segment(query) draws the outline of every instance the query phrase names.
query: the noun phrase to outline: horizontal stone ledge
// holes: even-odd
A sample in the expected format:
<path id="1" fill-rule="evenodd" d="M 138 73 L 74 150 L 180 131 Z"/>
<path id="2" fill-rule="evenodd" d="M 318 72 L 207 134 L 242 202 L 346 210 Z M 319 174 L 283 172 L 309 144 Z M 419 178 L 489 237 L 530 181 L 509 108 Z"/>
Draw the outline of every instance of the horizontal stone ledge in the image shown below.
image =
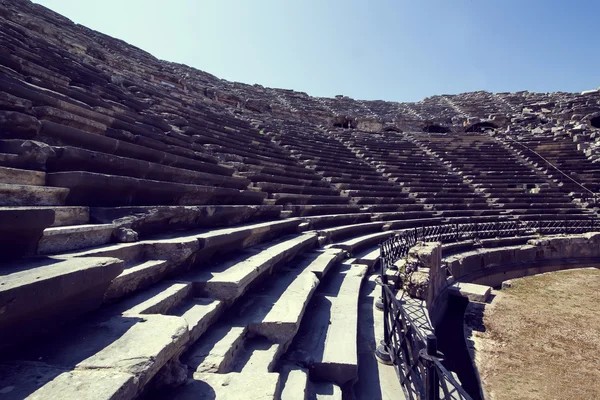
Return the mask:
<path id="1" fill-rule="evenodd" d="M 227 226 L 265 220 L 274 220 L 278 218 L 283 206 L 267 205 L 208 205 L 206 206 L 147 206 L 113 207 L 92 207 L 90 211 L 92 219 L 101 223 L 111 223 L 117 226 L 135 230 L 141 237 L 173 231 Z"/>
<path id="2" fill-rule="evenodd" d="M 42 139 L 48 138 L 53 143 L 57 143 L 63 145 L 70 145 L 104 153 L 159 163 L 176 167 L 188 169 L 193 171 L 210 169 L 210 172 L 231 177 L 234 171 L 233 169 L 178 156 L 158 150 L 100 135 L 87 132 L 71 127 L 63 125 L 50 121 L 42 121 L 42 127 L 39 133 Z"/>
<path id="3" fill-rule="evenodd" d="M 47 182 L 51 185 L 70 189 L 66 200 L 69 205 L 110 206 L 145 205 L 180 205 L 231 204 L 261 204 L 267 194 L 257 192 L 166 182 L 86 172 L 63 172 L 47 174 Z"/>
<path id="4" fill-rule="evenodd" d="M 238 178 L 198 171 L 194 171 L 141 160 L 92 151 L 76 147 L 66 146 L 62 147 L 53 147 L 55 155 L 46 161 L 47 172 L 84 171 L 127 176 L 145 179 L 158 180 L 175 183 L 209 185 L 239 189 L 246 189 L 250 181 L 244 178 Z"/>
<path id="5" fill-rule="evenodd" d="M 62 260 L 57 258 L 43 257 L 12 263 L 10 268 L 3 271 L 0 288 L 0 308 L 4 310 L 0 318 L 0 349 L 5 350 L 14 344 L 32 336 L 54 329 L 65 322 L 90 311 L 100 306 L 106 289 L 112 280 L 123 271 L 123 263 L 120 259 L 92 257 Z"/>

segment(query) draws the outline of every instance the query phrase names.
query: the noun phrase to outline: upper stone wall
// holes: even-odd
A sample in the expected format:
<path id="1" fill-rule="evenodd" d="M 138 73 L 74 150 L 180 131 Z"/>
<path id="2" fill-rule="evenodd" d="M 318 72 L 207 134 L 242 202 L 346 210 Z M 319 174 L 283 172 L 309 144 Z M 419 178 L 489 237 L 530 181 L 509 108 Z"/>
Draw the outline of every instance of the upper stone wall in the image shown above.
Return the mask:
<path id="1" fill-rule="evenodd" d="M 311 97 L 306 93 L 226 81 L 207 73 L 185 65 L 160 60 L 145 51 L 119 40 L 77 24 L 46 8 L 26 0 L 0 0 L 0 16 L 5 26 L 2 38 L 3 72 L 10 75 L 10 69 L 29 68 L 18 58 L 11 58 L 19 44 L 13 39 L 18 38 L 27 43 L 43 41 L 50 44 L 52 48 L 40 49 L 38 56 L 49 62 L 48 69 L 69 68 L 68 64 L 59 66 L 66 53 L 90 70 L 88 75 L 78 74 L 82 81 L 110 82 L 115 85 L 144 87 L 150 82 L 176 97 L 191 97 L 197 102 L 221 112 L 234 113 L 250 119 L 256 116 L 283 119 L 300 119 L 319 125 L 332 126 L 342 118 L 353 122 L 349 126 L 368 131 L 398 130 L 403 131 L 421 130 L 424 126 L 433 123 L 459 130 L 477 121 L 491 120 L 501 127 L 516 117 L 532 112 L 564 119 L 581 118 L 600 111 L 598 91 L 589 91 L 584 94 L 568 93 L 541 93 L 523 92 L 494 94 L 482 91 L 455 95 L 442 95 L 429 97 L 417 102 L 362 101 L 339 95 L 333 98 Z M 41 76 L 46 88 L 52 90 L 50 82 L 65 78 L 65 76 Z M 72 86 L 79 82 L 66 82 Z"/>

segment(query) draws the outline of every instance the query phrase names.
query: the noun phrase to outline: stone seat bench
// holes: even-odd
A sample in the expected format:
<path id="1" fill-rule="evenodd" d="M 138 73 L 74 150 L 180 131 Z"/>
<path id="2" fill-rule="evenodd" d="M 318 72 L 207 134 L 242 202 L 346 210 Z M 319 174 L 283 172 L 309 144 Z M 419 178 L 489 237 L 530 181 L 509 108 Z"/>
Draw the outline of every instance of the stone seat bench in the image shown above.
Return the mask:
<path id="1" fill-rule="evenodd" d="M 194 296 L 215 298 L 229 304 L 235 301 L 249 289 L 253 282 L 269 272 L 275 264 L 291 259 L 299 252 L 309 249 L 317 244 L 317 238 L 315 234 L 301 234 L 269 244 L 256 249 L 261 251 L 252 251 L 240 254 L 230 261 L 197 271 L 193 271 L 181 277 L 180 280 L 192 282 Z"/>
<path id="2" fill-rule="evenodd" d="M 318 195 L 339 196 L 339 192 L 329 187 L 316 186 L 298 185 L 284 184 L 280 184 L 268 182 L 254 182 L 253 185 L 259 188 L 263 191 L 273 193 L 281 192 L 288 193 L 292 193 L 314 195 Z"/>
<path id="3" fill-rule="evenodd" d="M 413 167 L 396 167 L 377 165 L 377 170 L 381 172 L 395 176 L 417 177 L 421 176 L 446 175 L 448 174 L 448 171 L 439 167 L 426 169 L 422 168 L 418 165 L 414 165 Z"/>
<path id="4" fill-rule="evenodd" d="M 431 204 L 423 203 L 423 204 L 431 207 L 437 211 L 454 210 L 490 210 L 491 208 L 490 204 L 485 202 L 477 203 L 454 203 L 442 202 L 440 203 Z"/>
<path id="5" fill-rule="evenodd" d="M 262 166 L 247 164 L 239 163 L 239 165 L 236 165 L 239 171 L 238 173 L 249 172 L 253 174 L 265 174 L 286 177 L 305 180 L 321 180 L 322 178 L 313 171 L 309 169 L 305 169 L 303 172 L 285 170 L 268 166 Z"/>
<path id="6" fill-rule="evenodd" d="M 264 157 L 264 159 L 259 159 L 246 156 L 242 159 L 243 164 L 269 167 L 281 169 L 287 172 L 304 173 L 309 172 L 305 166 L 298 164 L 294 161 L 290 160 L 285 160 L 273 159 Z"/>
<path id="7" fill-rule="evenodd" d="M 365 177 L 359 176 L 357 177 L 346 174 L 326 175 L 324 174 L 325 178 L 332 184 L 343 183 L 353 183 L 362 185 L 363 184 L 373 184 L 375 181 L 377 184 L 388 185 L 393 185 L 386 177 L 382 176 L 371 176 Z"/>
<path id="8" fill-rule="evenodd" d="M 360 205 L 370 212 L 418 212 L 427 211 L 426 207 L 423 203 L 401 204 L 397 204 L 392 203 L 388 204 L 370 204 Z"/>
<path id="9" fill-rule="evenodd" d="M 372 214 L 365 212 L 360 213 L 353 213 L 331 214 L 307 216 L 301 218 L 309 224 L 309 229 L 315 229 L 326 228 L 334 226 L 356 224 L 370 222 L 372 218 Z"/>
<path id="10" fill-rule="evenodd" d="M 350 197 L 350 202 L 353 204 L 358 204 L 362 205 L 371 204 L 393 204 L 397 206 L 402 205 L 407 205 L 416 204 L 416 199 L 400 195 L 395 197 L 387 196 L 388 197 L 380 196 L 372 196 L 354 197 Z M 378 193 L 370 193 L 376 195 Z"/>
<path id="11" fill-rule="evenodd" d="M 275 200 L 275 204 L 281 204 L 285 205 L 292 204 L 347 204 L 351 199 L 347 197 L 341 196 L 318 195 L 308 194 L 284 193 L 270 193 L 269 198 Z"/>
<path id="12" fill-rule="evenodd" d="M 335 183 L 331 185 L 339 190 L 360 190 L 367 191 L 371 190 L 376 191 L 382 191 L 388 190 L 391 188 L 397 188 L 397 190 L 401 190 L 399 186 L 395 185 L 391 182 L 379 184 L 374 185 L 366 183 L 356 183 L 349 182 L 345 183 Z"/>
<path id="13" fill-rule="evenodd" d="M 524 174 L 520 174 L 510 175 L 506 174 L 502 175 L 502 174 L 496 176 L 486 175 L 478 175 L 464 176 L 464 179 L 472 181 L 476 183 L 486 183 L 494 185 L 495 183 L 499 183 L 508 181 L 515 182 L 515 184 L 533 183 L 540 184 L 546 183 L 539 177 L 532 173 L 526 173 Z"/>
<path id="14" fill-rule="evenodd" d="M 111 206 L 142 205 L 193 205 L 216 204 L 261 204 L 267 194 L 258 192 L 176 183 L 167 182 L 79 171 L 61 172 L 47 174 L 47 181 L 50 185 L 69 189 L 65 202 L 70 205 Z"/>
<path id="15" fill-rule="evenodd" d="M 81 251 L 64 254 L 60 257 L 114 257 L 125 261 L 125 268 L 112 282 L 105 295 L 105 301 L 111 302 L 149 286 L 177 273 L 185 271 L 196 265 L 207 262 L 214 256 L 220 254 L 230 254 L 236 250 L 243 249 L 261 242 L 294 232 L 300 222 L 299 218 L 276 221 L 245 224 L 240 226 L 199 231 L 191 231 L 177 234 L 163 235 L 154 238 L 132 243 L 123 243 L 100 246 Z"/>
<path id="16" fill-rule="evenodd" d="M 317 230 L 319 236 L 324 238 L 324 242 L 328 243 L 332 241 L 336 241 L 351 236 L 356 236 L 363 233 L 380 231 L 387 225 L 391 223 L 391 221 L 374 221 L 376 222 L 355 223 L 347 225 L 331 227 Z"/>
<path id="17" fill-rule="evenodd" d="M 588 213 L 572 214 L 552 213 L 554 212 L 542 213 L 536 213 L 532 212 L 530 213 L 525 213 L 516 216 L 516 219 L 526 221 L 542 221 L 555 220 L 560 223 L 560 221 L 569 220 L 589 220 L 594 218 L 594 215 Z"/>
<path id="18" fill-rule="evenodd" d="M 449 195 L 455 195 L 472 194 L 474 190 L 466 185 L 447 185 L 443 184 L 439 185 L 415 185 L 411 182 L 407 182 L 409 184 L 401 187 L 407 191 L 420 193 L 439 192 L 441 191 Z"/>
<path id="19" fill-rule="evenodd" d="M 329 187 L 328 182 L 322 181 L 321 176 L 317 175 L 312 176 L 312 179 L 303 179 L 279 175 L 274 175 L 266 173 L 250 172 L 237 172 L 235 175 L 246 178 L 253 182 L 267 182 L 273 184 L 295 185 L 300 186 Z"/>
<path id="20" fill-rule="evenodd" d="M 309 365 L 311 380 L 331 382 L 340 387 L 350 389 L 358 377 L 358 350 L 357 345 L 359 292 L 367 269 L 365 265 L 342 264 L 337 268 L 330 272 L 315 293 L 305 312 L 312 316 L 304 320 L 297 335 L 297 339 L 290 349 L 290 361 L 302 365 Z"/>
<path id="21" fill-rule="evenodd" d="M 182 355 L 183 362 L 193 371 L 205 373 L 217 373 L 244 372 L 246 368 L 241 366 L 243 347 L 251 349 L 253 338 L 258 335 L 279 349 L 270 354 L 264 365 L 257 365 L 249 361 L 245 363 L 253 368 L 265 368 L 264 372 L 267 372 L 289 345 L 297 332 L 308 304 L 321 279 L 325 277 L 343 255 L 343 251 L 310 252 L 302 254 L 294 259 L 293 262 L 275 270 L 269 281 L 260 284 L 241 299 L 239 305 L 235 306 L 218 321 L 207 335 L 203 336 Z M 251 356 L 258 355 L 255 350 Z"/>
<path id="22" fill-rule="evenodd" d="M 282 210 L 282 206 L 268 205 L 218 205 L 196 206 L 154 206 L 104 207 L 92 207 L 89 211 L 93 220 L 98 223 L 111 224 L 120 227 L 133 229 L 137 232 L 140 238 L 146 238 L 151 235 L 184 230 L 210 228 L 226 226 L 233 226 L 239 224 L 278 219 Z M 87 220 L 63 225 L 72 225 L 87 222 Z M 60 210 L 55 210 L 58 219 Z"/>
<path id="23" fill-rule="evenodd" d="M 355 254 L 361 250 L 380 243 L 388 238 L 393 235 L 394 231 L 389 230 L 387 231 L 381 231 L 360 236 L 350 238 L 346 240 L 340 242 L 336 242 L 328 246 L 332 248 L 342 249 L 346 251 L 351 254 Z"/>
<path id="24" fill-rule="evenodd" d="M 369 190 L 355 189 L 352 185 L 350 189 L 345 189 L 341 191 L 341 195 L 347 197 L 381 197 L 404 198 L 408 198 L 409 194 L 400 188 L 392 188 L 394 187 L 385 188 L 383 187 L 378 190 Z"/>
<path id="25" fill-rule="evenodd" d="M 187 184 L 195 184 L 237 189 L 246 189 L 251 182 L 247 179 L 221 175 L 172 167 L 161 164 L 117 156 L 86 150 L 80 148 L 64 146 L 66 147 L 51 147 L 57 156 L 47 159 L 46 166 L 48 172 L 83 171 L 115 175 L 128 176 L 135 178 L 149 179 L 153 180 Z"/>
<path id="26" fill-rule="evenodd" d="M 464 185 L 463 179 L 455 175 L 451 175 L 446 171 L 439 171 L 431 175 L 415 174 L 409 174 L 400 172 L 396 173 L 384 173 L 384 176 L 395 178 L 396 181 L 406 182 L 407 186 L 413 185 L 415 186 L 436 185 L 459 186 Z"/>
<path id="27" fill-rule="evenodd" d="M 431 218 L 435 216 L 436 212 L 430 211 L 419 210 L 417 211 L 403 211 L 381 212 L 373 212 L 371 219 L 374 221 L 383 221 L 399 219 L 410 219 Z"/>
<path id="28" fill-rule="evenodd" d="M 458 193 L 449 193 L 441 190 L 436 192 L 413 192 L 410 194 L 414 197 L 427 203 L 439 203 L 445 201 L 449 203 L 459 202 L 476 203 L 481 203 L 486 202 L 487 198 L 472 192 Z"/>
<path id="29" fill-rule="evenodd" d="M 524 193 L 520 194 L 512 194 L 508 196 L 499 196 L 500 193 L 495 194 L 491 194 L 490 197 L 494 199 L 498 202 L 504 203 L 521 202 L 535 202 L 537 203 L 541 202 L 548 203 L 571 203 L 571 199 L 564 195 L 555 196 L 551 194 L 547 194 L 542 192 L 536 195 L 529 195 Z"/>
<path id="30" fill-rule="evenodd" d="M 216 163 L 213 157 L 203 154 L 202 147 L 196 147 L 191 143 L 187 143 L 171 136 L 165 135 L 159 130 L 155 128 L 147 126 L 143 126 L 139 123 L 131 124 L 118 119 L 111 119 L 111 130 L 107 125 L 95 126 L 90 126 L 91 121 L 84 118 L 75 116 L 67 111 L 57 109 L 50 107 L 36 107 L 36 115 L 40 120 L 53 122 L 71 127 L 94 134 L 99 134 L 144 145 L 145 146 L 202 162 Z M 134 136 L 129 136 L 121 134 L 117 129 L 130 131 Z"/>
<path id="31" fill-rule="evenodd" d="M 3 266 L 0 278 L 0 306 L 4 311 L 0 320 L 1 350 L 5 351 L 15 344 L 36 335 L 51 331 L 64 323 L 99 307 L 102 301 L 104 292 L 111 282 L 123 269 L 123 262 L 115 258 L 93 257 L 82 259 L 67 259 L 40 257 L 19 261 L 15 261 Z"/>
<path id="32" fill-rule="evenodd" d="M 232 154 L 252 160 L 257 162 L 264 161 L 288 165 L 296 164 L 285 154 L 270 146 L 266 144 L 259 144 L 255 142 L 247 142 L 243 145 L 236 139 L 227 141 L 223 139 L 217 139 L 210 137 L 205 137 L 198 134 L 192 135 L 193 143 L 206 144 L 209 149 L 215 154 L 219 153 Z"/>
<path id="33" fill-rule="evenodd" d="M 508 215 L 465 215 L 463 216 L 448 216 L 444 217 L 445 222 L 453 224 L 481 223 L 493 222 L 506 221 L 511 217 Z"/>
<path id="34" fill-rule="evenodd" d="M 310 216 L 330 214 L 334 213 L 338 214 L 347 213 L 356 213 L 361 211 L 364 207 L 360 205 L 352 204 L 317 204 L 313 205 L 309 204 L 299 205 L 297 204 L 285 205 L 283 209 L 291 211 L 291 215 L 300 217 L 305 216 Z"/>
<path id="35" fill-rule="evenodd" d="M 229 176 L 233 175 L 234 169 L 171 154 L 163 151 L 124 141 L 115 139 L 105 136 L 86 132 L 50 121 L 42 121 L 42 127 L 37 137 L 40 141 L 47 142 L 52 142 L 57 141 L 61 144 L 82 148 L 107 154 L 113 154 L 118 156 L 147 161 L 168 165 L 175 167 L 220 175 Z"/>
<path id="36" fill-rule="evenodd" d="M 10 184 L 0 183 L 0 206 L 60 206 L 64 205 L 69 194 L 69 189 L 58 186 L 44 186 L 32 185 Z"/>

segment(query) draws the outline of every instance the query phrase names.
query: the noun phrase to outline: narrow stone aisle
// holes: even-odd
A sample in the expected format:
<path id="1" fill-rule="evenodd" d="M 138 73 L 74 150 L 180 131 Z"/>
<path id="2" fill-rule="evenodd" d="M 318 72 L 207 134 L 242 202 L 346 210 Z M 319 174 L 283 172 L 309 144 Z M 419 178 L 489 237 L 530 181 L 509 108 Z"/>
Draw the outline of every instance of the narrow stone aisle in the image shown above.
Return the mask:
<path id="1" fill-rule="evenodd" d="M 373 274 L 363 283 L 359 299 L 358 344 L 358 374 L 359 378 L 354 387 L 354 392 L 356 400 L 375 400 L 380 399 L 401 400 L 406 398 L 400 385 L 395 371 L 393 367 L 384 365 L 377 362 L 374 351 L 377 344 L 383 337 L 383 313 L 375 308 L 374 304 L 382 289 L 376 285 L 375 279 L 378 275 Z"/>

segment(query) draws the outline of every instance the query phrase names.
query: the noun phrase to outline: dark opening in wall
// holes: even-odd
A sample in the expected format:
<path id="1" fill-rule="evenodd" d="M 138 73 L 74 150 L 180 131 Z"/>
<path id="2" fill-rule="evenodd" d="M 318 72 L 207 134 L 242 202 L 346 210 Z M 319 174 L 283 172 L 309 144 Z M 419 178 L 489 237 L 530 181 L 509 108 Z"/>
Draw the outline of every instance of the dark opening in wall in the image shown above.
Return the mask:
<path id="1" fill-rule="evenodd" d="M 434 124 L 430 124 L 423 127 L 423 132 L 434 133 L 449 133 L 450 129 L 449 128 Z"/>
<path id="2" fill-rule="evenodd" d="M 353 120 L 353 119 L 346 117 L 336 117 L 336 118 L 333 123 L 333 126 L 336 127 L 347 129 L 352 128 L 356 128 L 356 124 Z"/>
<path id="3" fill-rule="evenodd" d="M 596 128 L 600 128 L 600 116 L 596 116 L 598 117 L 591 118 L 590 121 L 591 126 Z"/>
<path id="4" fill-rule="evenodd" d="M 494 124 L 490 122 L 484 121 L 485 122 L 481 122 L 475 123 L 465 128 L 465 132 L 481 132 L 485 131 L 489 129 L 497 129 L 498 127 Z"/>

